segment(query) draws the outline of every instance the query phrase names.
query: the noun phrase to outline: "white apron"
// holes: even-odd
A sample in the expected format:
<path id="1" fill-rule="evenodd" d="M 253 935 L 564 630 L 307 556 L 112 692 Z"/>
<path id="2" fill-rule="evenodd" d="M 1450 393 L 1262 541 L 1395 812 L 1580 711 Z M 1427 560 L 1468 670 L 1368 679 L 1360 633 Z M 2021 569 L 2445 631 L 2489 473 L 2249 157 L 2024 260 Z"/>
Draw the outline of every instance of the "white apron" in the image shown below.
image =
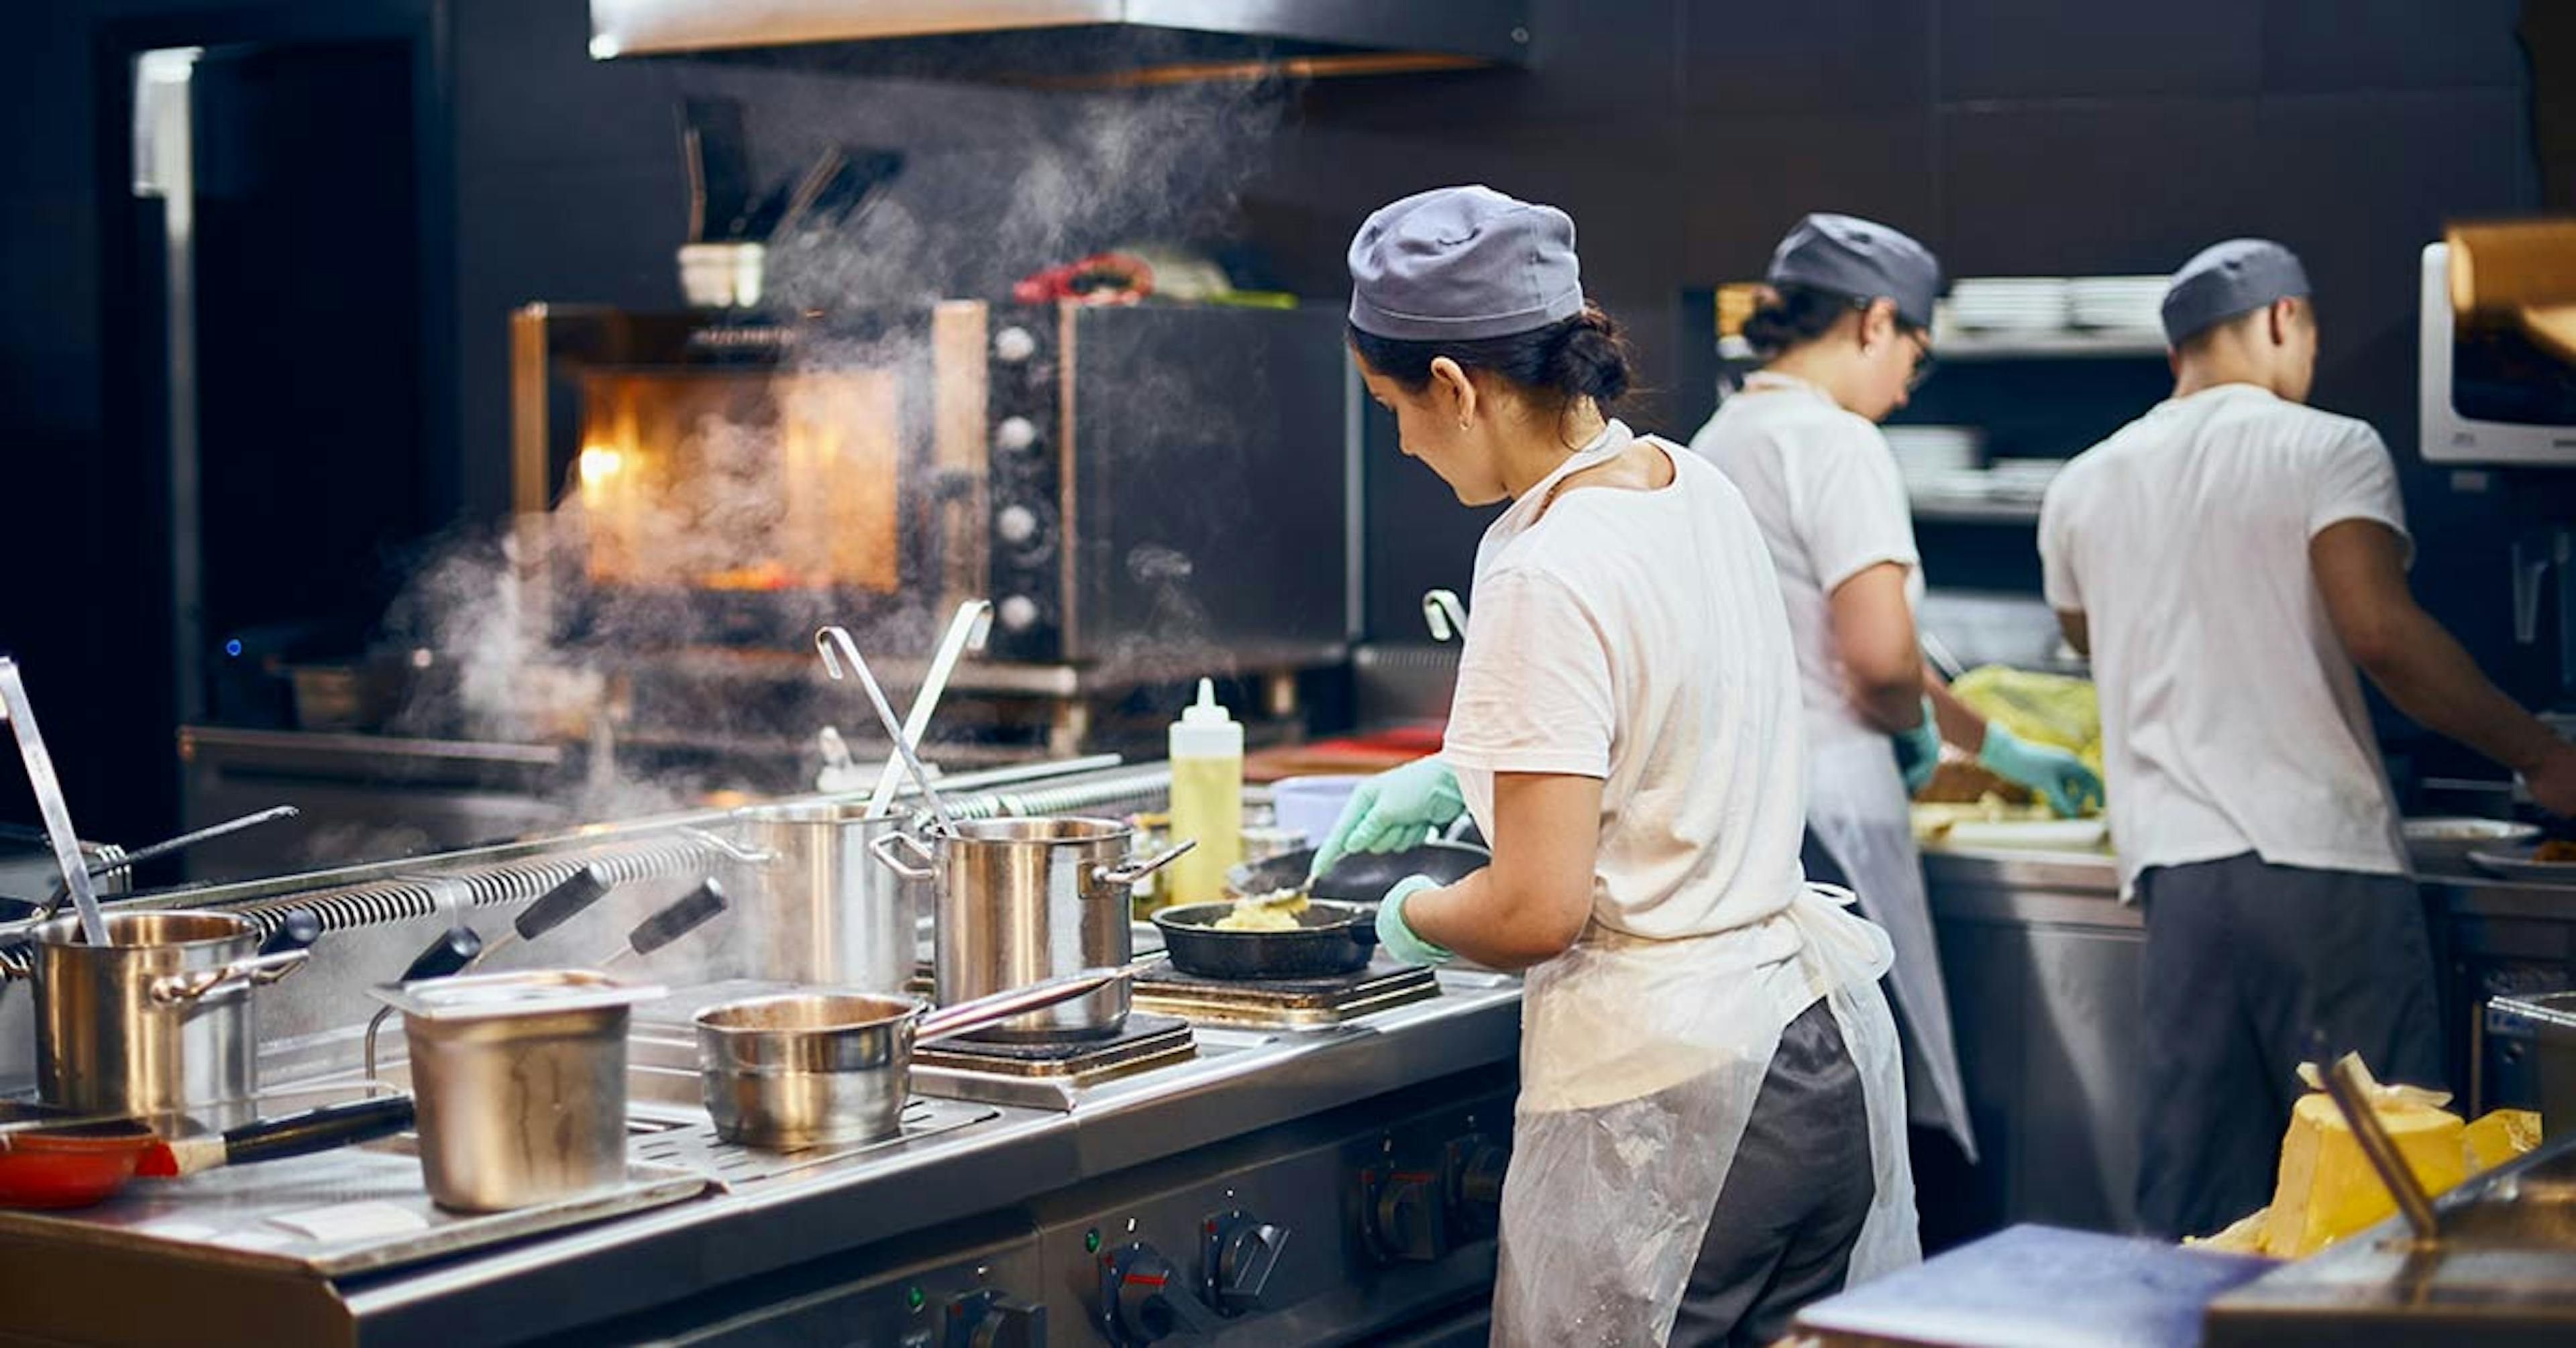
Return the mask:
<path id="1" fill-rule="evenodd" d="M 1869 1118 L 1874 1196 L 1849 1265 L 1850 1286 L 1920 1261 L 1913 1184 L 1904 1136 L 1900 1050 L 1893 1018 L 1876 983 L 1890 961 L 1886 935 L 1844 909 L 1849 895 L 1817 886 L 1802 893 L 1785 913 L 1745 928 L 1681 941 L 1644 941 L 1592 926 L 1570 951 L 1530 971 L 1524 994 L 1521 1090 L 1501 1209 L 1501 1252 L 1494 1307 L 1494 1342 L 1513 1348 L 1605 1348 L 1664 1343 L 1784 1027 L 1822 995 L 1861 1076 Z"/>
<path id="2" fill-rule="evenodd" d="M 1862 914 L 1886 931 L 1894 950 L 1892 993 L 1912 1030 L 1906 1064 L 1910 1117 L 1948 1130 L 1972 1163 L 1977 1158 L 1934 931 L 1902 776 L 1887 740 L 1872 738 L 1815 745 L 1810 754 L 1808 824 L 1858 896 Z"/>
<path id="3" fill-rule="evenodd" d="M 1723 933 L 1672 941 L 1647 940 L 1591 924 L 1571 949 L 1527 973 L 1513 1148 L 1502 1197 L 1494 1343 L 1535 1348 L 1626 1348 L 1665 1341 L 1783 1029 L 1820 997 L 1826 998 L 1865 1087 L 1875 1195 L 1850 1263 L 1852 1285 L 1920 1260 L 1912 1176 L 1905 1146 L 1901 1052 L 1892 1015 L 1876 983 L 1891 961 L 1888 937 L 1847 910 L 1848 893 L 1811 887 L 1782 913 Z M 1499 546 L 1539 517 L 1557 481 L 1620 454 L 1635 437 L 1615 419 L 1604 434 L 1538 484 L 1490 530 L 1478 555 L 1478 576 Z M 1495 821 L 1479 813 L 1476 823 L 1491 838 Z M 1472 806 L 1490 802 L 1490 792 L 1468 792 Z"/>

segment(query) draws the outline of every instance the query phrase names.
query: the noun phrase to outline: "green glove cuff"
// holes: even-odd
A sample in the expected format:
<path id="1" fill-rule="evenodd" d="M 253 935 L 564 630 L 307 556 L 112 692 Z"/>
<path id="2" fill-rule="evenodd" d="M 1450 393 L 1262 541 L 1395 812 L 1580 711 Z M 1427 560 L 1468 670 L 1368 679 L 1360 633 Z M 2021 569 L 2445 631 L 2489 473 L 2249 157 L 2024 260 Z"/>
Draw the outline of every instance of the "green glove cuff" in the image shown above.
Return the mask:
<path id="1" fill-rule="evenodd" d="M 1437 882 L 1427 876 L 1416 874 L 1399 881 L 1388 890 L 1377 909 L 1375 923 L 1379 943 L 1391 955 L 1407 965 L 1434 966 L 1455 959 L 1454 952 L 1421 937 L 1413 931 L 1403 915 L 1404 904 L 1415 893 L 1439 887 Z"/>

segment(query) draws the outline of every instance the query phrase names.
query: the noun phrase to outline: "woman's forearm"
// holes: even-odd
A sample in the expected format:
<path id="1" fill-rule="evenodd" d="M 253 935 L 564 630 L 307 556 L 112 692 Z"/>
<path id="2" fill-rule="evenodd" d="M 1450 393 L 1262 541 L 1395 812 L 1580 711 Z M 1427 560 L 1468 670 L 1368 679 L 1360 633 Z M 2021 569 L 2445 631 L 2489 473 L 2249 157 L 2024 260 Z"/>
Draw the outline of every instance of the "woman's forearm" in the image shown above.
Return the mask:
<path id="1" fill-rule="evenodd" d="M 1416 892 L 1404 903 L 1404 918 L 1416 935 L 1487 968 L 1516 971 L 1542 962 L 1569 947 L 1582 928 L 1578 921 L 1568 930 L 1564 905 L 1515 896 L 1509 888 L 1495 882 L 1494 868 L 1487 866 L 1444 888 Z"/>

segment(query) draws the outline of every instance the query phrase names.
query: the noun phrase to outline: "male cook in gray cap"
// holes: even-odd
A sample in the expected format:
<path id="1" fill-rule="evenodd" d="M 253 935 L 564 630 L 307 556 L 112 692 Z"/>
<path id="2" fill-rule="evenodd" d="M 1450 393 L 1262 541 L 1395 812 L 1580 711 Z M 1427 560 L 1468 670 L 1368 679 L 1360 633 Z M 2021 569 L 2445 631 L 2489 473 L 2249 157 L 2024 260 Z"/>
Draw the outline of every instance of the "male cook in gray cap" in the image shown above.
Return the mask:
<path id="1" fill-rule="evenodd" d="M 2147 928 L 2141 1037 L 2145 1064 L 2139 1223 L 2164 1237 L 2211 1232 L 2268 1202 L 2311 1028 L 2335 1050 L 2357 1049 L 2381 1079 L 2437 1086 L 2446 1081 L 2427 932 L 2355 665 L 2404 713 L 2518 771 L 2542 807 L 2576 811 L 2576 751 L 2491 685 L 2447 631 L 2413 602 L 2405 574 L 2412 550 L 2390 454 L 2369 424 L 2305 407 L 2318 341 L 2305 270 L 2284 246 L 2240 238 L 2205 249 L 2174 275 L 2162 309 L 2176 381 L 2173 396 L 2072 462 L 2047 493 L 2039 529 L 2046 596 L 2074 646 L 2090 654 L 2101 700 L 2111 821 L 2124 891 L 2141 903 Z"/>

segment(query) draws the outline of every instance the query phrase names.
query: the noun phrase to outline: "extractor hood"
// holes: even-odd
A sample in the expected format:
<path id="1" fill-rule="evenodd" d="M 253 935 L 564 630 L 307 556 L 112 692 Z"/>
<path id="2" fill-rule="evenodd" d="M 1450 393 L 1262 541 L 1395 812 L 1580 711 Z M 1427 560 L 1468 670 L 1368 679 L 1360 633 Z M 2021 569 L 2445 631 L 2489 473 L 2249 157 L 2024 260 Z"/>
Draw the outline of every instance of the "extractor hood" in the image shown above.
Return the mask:
<path id="1" fill-rule="evenodd" d="M 661 54 L 768 51 L 860 69 L 1045 83 L 1152 84 L 1284 70 L 1307 75 L 1390 73 L 1524 63 L 1530 48 L 1526 0 L 1071 0 L 590 0 L 592 57 L 602 59 Z"/>

